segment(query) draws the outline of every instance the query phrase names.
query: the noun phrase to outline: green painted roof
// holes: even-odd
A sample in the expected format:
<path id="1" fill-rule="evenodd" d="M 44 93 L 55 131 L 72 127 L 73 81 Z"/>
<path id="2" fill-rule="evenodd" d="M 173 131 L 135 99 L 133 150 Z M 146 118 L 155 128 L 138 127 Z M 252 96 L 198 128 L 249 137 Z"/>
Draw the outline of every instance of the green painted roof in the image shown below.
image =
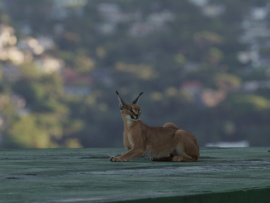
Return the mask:
<path id="1" fill-rule="evenodd" d="M 125 149 L 34 149 L 12 150 L 0 150 L 0 202 L 6 203 L 17 202 L 26 203 L 39 202 L 44 203 L 65 202 L 115 202 L 119 201 L 140 202 L 197 202 L 196 200 L 203 202 L 233 202 L 231 200 L 238 202 L 270 202 L 270 153 L 268 148 L 242 148 L 220 149 L 205 148 L 201 150 L 201 156 L 199 161 L 194 163 L 172 162 L 152 162 L 147 158 L 139 158 L 128 162 L 118 163 L 109 161 L 109 156 L 122 153 Z"/>

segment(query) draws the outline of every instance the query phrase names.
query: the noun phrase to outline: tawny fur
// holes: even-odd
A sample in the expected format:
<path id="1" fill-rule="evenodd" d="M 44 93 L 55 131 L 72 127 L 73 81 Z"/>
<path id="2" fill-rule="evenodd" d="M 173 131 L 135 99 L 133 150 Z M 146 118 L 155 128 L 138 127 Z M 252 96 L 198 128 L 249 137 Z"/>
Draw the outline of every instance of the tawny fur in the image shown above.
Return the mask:
<path id="1" fill-rule="evenodd" d="M 140 113 L 140 107 L 136 104 L 141 93 L 136 100 L 132 104 L 128 104 L 118 95 L 121 112 L 122 117 L 124 125 L 123 139 L 124 145 L 128 151 L 120 156 L 114 156 L 110 158 L 111 161 L 116 162 L 121 162 L 130 160 L 136 157 L 139 157 L 145 155 L 150 155 L 152 161 L 177 161 L 190 162 L 197 161 L 199 157 L 199 146 L 195 137 L 192 133 L 186 131 L 179 128 L 173 123 L 167 123 L 162 126 L 164 127 L 151 127 L 145 124 L 139 119 Z"/>

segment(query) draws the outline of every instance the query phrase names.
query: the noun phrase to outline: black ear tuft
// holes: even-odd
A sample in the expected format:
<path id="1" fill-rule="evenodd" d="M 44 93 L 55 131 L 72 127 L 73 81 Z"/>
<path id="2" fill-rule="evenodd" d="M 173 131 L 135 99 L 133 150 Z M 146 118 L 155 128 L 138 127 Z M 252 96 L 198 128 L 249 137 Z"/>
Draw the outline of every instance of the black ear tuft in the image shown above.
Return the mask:
<path id="1" fill-rule="evenodd" d="M 118 97 L 120 110 L 122 110 L 124 105 L 126 105 L 125 101 L 121 98 L 117 90 L 116 89 L 116 93 Z"/>
<path id="2" fill-rule="evenodd" d="M 144 92 L 141 92 L 137 98 L 131 103 L 136 104 L 137 104 L 138 101 L 140 97 Z"/>

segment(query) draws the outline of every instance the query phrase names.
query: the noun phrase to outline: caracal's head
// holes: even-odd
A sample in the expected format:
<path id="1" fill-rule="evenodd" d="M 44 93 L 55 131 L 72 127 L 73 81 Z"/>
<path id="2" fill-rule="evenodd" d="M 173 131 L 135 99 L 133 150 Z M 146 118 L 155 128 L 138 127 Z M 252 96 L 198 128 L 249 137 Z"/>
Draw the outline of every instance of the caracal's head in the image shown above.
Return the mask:
<path id="1" fill-rule="evenodd" d="M 131 103 L 126 103 L 120 96 L 117 90 L 116 93 L 118 97 L 120 110 L 121 110 L 122 116 L 123 116 L 129 120 L 138 120 L 140 117 L 141 113 L 140 108 L 137 103 L 140 97 L 143 93 L 142 91 L 137 98 Z"/>

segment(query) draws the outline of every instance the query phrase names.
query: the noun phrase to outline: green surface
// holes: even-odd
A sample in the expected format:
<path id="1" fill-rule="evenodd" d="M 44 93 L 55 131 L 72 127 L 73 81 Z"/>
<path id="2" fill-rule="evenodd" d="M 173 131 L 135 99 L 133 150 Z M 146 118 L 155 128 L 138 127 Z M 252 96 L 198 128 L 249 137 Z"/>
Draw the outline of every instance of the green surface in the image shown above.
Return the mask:
<path id="1" fill-rule="evenodd" d="M 152 162 L 147 158 L 139 158 L 129 162 L 119 163 L 109 162 L 109 156 L 121 153 L 124 149 L 50 149 L 0 150 L 0 202 L 6 203 L 13 202 L 42 202 L 46 203 L 53 202 L 116 202 L 120 201 L 139 202 L 256 202 L 270 202 L 270 153 L 268 148 L 240 148 L 238 149 L 201 149 L 201 161 L 192 163 Z"/>

